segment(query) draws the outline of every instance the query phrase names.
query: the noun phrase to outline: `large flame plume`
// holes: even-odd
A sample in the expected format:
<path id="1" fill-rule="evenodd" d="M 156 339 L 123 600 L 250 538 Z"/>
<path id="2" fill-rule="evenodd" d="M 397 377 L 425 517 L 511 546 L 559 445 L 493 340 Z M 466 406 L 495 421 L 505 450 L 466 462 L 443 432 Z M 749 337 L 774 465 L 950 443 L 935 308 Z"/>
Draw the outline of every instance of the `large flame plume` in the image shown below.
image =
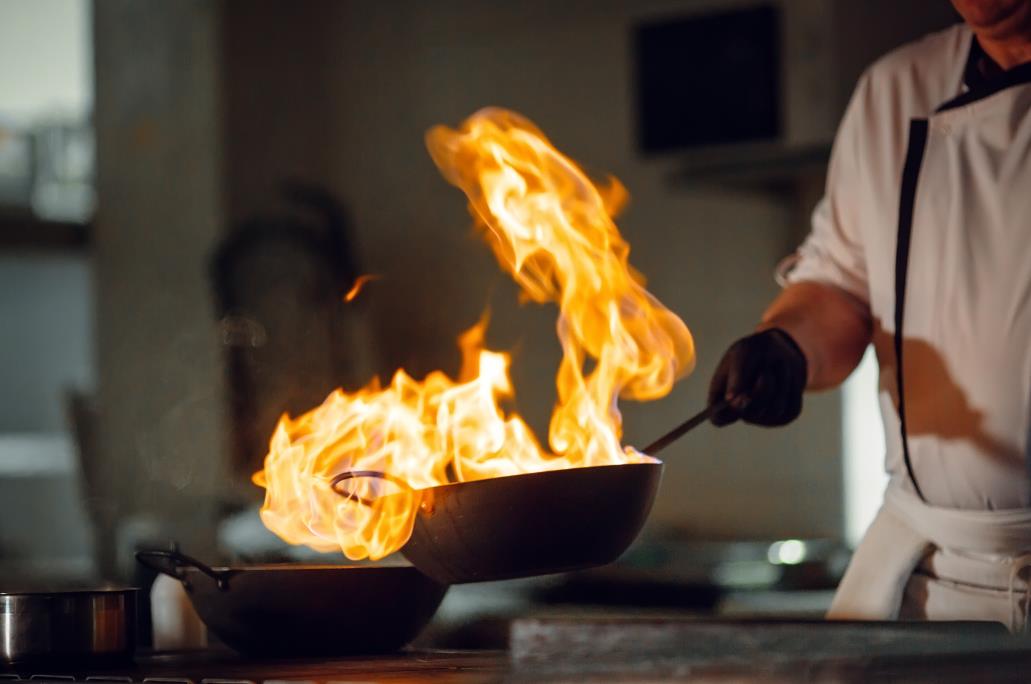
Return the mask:
<path id="1" fill-rule="evenodd" d="M 623 186 L 613 178 L 604 185 L 594 184 L 577 164 L 559 152 L 533 124 L 515 112 L 491 107 L 473 115 L 457 130 L 438 125 L 425 137 L 430 154 L 445 178 L 465 193 L 476 224 L 503 268 L 510 273 L 531 301 L 558 303 L 557 332 L 564 355 L 556 376 L 558 398 L 549 427 L 549 451 L 544 450 L 519 414 L 504 412 L 497 402 L 515 394 L 508 373 L 509 355 L 484 349 L 485 318 L 459 338 L 464 365 L 457 381 L 435 371 L 419 382 L 399 369 L 386 388 L 374 381 L 354 394 L 336 390 L 320 406 L 295 419 L 283 415 L 274 432 L 264 467 L 253 479 L 267 490 L 261 517 L 267 527 L 288 542 L 327 551 L 339 548 L 351 559 L 378 559 L 401 548 L 410 536 L 423 489 L 447 483 L 557 469 L 638 462 L 650 458 L 621 444 L 622 424 L 616 399 L 654 400 L 668 394 L 676 380 L 694 368 L 694 345 L 686 325 L 645 289 L 643 279 L 628 263 L 629 248 L 612 219 L 628 198 Z M 332 478 L 343 471 L 378 471 L 388 477 L 349 479 L 351 498 L 341 497 L 330 488 Z"/>

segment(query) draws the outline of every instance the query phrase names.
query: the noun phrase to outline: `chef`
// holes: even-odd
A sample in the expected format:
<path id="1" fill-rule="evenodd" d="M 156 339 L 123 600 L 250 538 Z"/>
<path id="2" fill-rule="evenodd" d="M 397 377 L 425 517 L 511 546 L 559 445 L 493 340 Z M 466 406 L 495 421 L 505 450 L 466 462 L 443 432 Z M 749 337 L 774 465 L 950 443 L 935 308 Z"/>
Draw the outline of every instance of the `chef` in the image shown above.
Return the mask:
<path id="1" fill-rule="evenodd" d="M 837 133 L 828 171 L 825 195 L 813 213 L 812 230 L 784 276 L 785 288 L 767 310 L 756 333 L 736 342 L 724 355 L 710 383 L 710 403 L 730 402 L 712 418 L 720 426 L 739 420 L 768 427 L 787 424 L 801 413 L 803 391 L 835 387 L 849 375 L 872 342 L 880 365 L 879 395 L 887 445 L 886 466 L 891 478 L 882 507 L 860 545 L 838 589 L 828 617 L 846 619 L 973 619 L 1001 621 L 1015 631 L 1027 630 L 1031 568 L 1031 168 L 1031 0 L 951 0 L 965 22 L 898 49 L 873 64 L 860 79 Z"/>

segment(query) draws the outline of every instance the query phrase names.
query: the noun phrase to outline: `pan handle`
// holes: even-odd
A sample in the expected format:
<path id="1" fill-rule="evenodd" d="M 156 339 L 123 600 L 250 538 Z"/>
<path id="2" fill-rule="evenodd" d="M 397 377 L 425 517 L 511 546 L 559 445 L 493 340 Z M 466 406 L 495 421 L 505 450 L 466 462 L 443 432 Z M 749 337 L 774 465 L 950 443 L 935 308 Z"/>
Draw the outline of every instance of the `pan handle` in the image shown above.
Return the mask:
<path id="1" fill-rule="evenodd" d="M 211 578 L 219 589 L 224 591 L 229 589 L 228 581 L 229 573 L 216 570 L 199 560 L 173 549 L 169 551 L 157 550 L 136 552 L 135 557 L 139 563 L 150 569 L 174 578 L 187 585 L 187 580 L 182 571 L 183 567 L 193 567 Z"/>
<path id="2" fill-rule="evenodd" d="M 331 489 L 339 495 L 347 499 L 356 501 L 361 504 L 370 507 L 374 505 L 373 501 L 360 496 L 352 492 L 343 491 L 337 486 L 342 482 L 353 479 L 364 478 L 375 478 L 387 481 L 407 491 L 415 491 L 407 482 L 402 479 L 385 472 L 372 470 L 353 470 L 339 473 L 331 480 L 330 485 Z"/>

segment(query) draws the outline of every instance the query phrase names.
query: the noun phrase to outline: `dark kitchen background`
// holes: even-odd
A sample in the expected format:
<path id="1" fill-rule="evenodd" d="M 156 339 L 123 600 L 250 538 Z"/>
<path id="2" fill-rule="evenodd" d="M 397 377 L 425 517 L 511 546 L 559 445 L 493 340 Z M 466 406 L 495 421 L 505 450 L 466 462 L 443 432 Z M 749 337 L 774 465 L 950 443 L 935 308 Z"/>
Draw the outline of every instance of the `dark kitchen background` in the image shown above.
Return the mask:
<path id="1" fill-rule="evenodd" d="M 580 0 L 572 2 L 172 0 L 5 0 L 0 5 L 0 589 L 25 581 L 61 585 L 102 580 L 141 581 L 131 552 L 171 542 L 210 561 L 310 556 L 265 533 L 255 513 L 263 491 L 250 483 L 278 415 L 314 407 L 336 386 L 352 389 L 402 366 L 418 378 L 436 368 L 458 373 L 456 336 L 490 307 L 489 347 L 513 351 L 517 409 L 545 436 L 559 351 L 554 332 L 555 308 L 518 304 L 517 289 L 471 229 L 464 196 L 443 181 L 424 149 L 423 133 L 438 122 L 454 126 L 482 106 L 499 105 L 524 113 L 560 148 L 594 172 L 615 174 L 630 190 L 630 206 L 617 221 L 652 292 L 685 320 L 697 340 L 698 369 L 661 402 L 623 405 L 627 444 L 645 444 L 702 407 L 709 375 L 729 342 L 749 332 L 777 288 L 774 268 L 805 236 L 837 122 L 861 69 L 885 50 L 954 21 L 947 0 Z M 643 536 L 620 563 L 593 573 L 452 590 L 438 621 L 582 604 L 620 603 L 669 609 L 819 614 L 847 553 L 879 502 L 883 482 L 872 365 L 868 362 L 844 390 L 809 397 L 802 419 L 784 430 L 703 427 L 669 449 L 662 489 Z M 377 275 L 351 304 L 341 297 L 363 272 Z"/>

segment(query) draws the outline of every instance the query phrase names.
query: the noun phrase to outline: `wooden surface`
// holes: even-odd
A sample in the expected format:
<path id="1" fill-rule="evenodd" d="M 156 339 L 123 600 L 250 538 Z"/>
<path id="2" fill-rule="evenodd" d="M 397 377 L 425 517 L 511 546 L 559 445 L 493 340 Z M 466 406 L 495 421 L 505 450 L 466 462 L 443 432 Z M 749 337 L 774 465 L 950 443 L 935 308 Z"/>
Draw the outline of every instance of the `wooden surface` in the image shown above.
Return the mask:
<path id="1" fill-rule="evenodd" d="M 200 684 L 204 679 L 258 682 L 273 680 L 290 680 L 312 682 L 431 682 L 439 684 L 475 684 L 500 681 L 508 667 L 505 653 L 490 651 L 410 651 L 393 654 L 335 659 L 298 659 L 256 662 L 226 651 L 200 652 L 139 656 L 133 665 L 103 669 L 78 667 L 66 668 L 50 665 L 15 667 L 5 671 L 0 664 L 0 673 L 14 673 L 26 679 L 43 675 L 71 676 L 80 681 L 89 676 L 100 678 L 109 677 L 141 681 L 146 678 L 160 678 L 186 680 Z"/>
<path id="2" fill-rule="evenodd" d="M 104 669 L 63 668 L 48 666 L 0 669 L 3 679 L 44 675 L 69 676 L 80 682 L 88 676 L 138 682 L 153 677 L 199 684 L 204 680 L 221 680 L 227 684 L 276 681 L 315 682 L 425 682 L 443 684 L 605 682 L 752 682 L 769 684 L 805 681 L 843 683 L 877 681 L 912 682 L 1026 682 L 1031 668 L 1031 649 L 1019 646 L 990 629 L 972 628 L 978 648 L 954 651 L 929 649 L 922 653 L 880 654 L 855 647 L 849 655 L 828 656 L 826 645 L 832 641 L 812 626 L 802 627 L 795 623 L 793 633 L 809 630 L 809 652 L 789 648 L 779 651 L 754 627 L 739 632 L 738 649 L 725 659 L 690 659 L 695 647 L 691 642 L 681 643 L 677 651 L 662 659 L 654 655 L 655 642 L 637 641 L 641 653 L 634 655 L 623 649 L 616 658 L 610 655 L 588 660 L 571 658 L 569 653 L 553 653 L 536 661 L 499 651 L 411 651 L 394 654 L 327 660 L 285 660 L 256 663 L 224 651 L 140 656 L 134 665 Z M 899 626 L 872 626 L 869 631 L 881 634 L 873 640 L 897 641 Z M 967 626 L 955 625 L 935 632 L 949 641 L 967 631 Z M 930 635 L 935 629 L 906 630 L 905 625 L 900 629 Z M 840 634 L 857 632 L 855 628 L 845 628 Z M 765 650 L 756 650 L 756 644 L 766 642 Z"/>

